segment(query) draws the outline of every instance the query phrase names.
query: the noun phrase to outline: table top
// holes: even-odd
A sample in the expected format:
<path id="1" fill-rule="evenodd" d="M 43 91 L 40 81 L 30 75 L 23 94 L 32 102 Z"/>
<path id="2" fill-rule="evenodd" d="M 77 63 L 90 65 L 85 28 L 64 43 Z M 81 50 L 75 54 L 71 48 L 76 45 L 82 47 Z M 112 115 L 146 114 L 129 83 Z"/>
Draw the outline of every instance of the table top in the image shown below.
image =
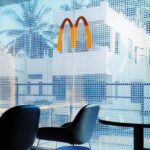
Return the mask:
<path id="1" fill-rule="evenodd" d="M 135 123 L 131 123 L 116 121 L 111 121 L 113 120 L 109 121 L 111 120 L 105 120 L 99 119 L 99 122 L 103 124 L 117 126 L 131 127 L 137 127 L 150 128 L 150 124 L 143 124 Z"/>
<path id="2" fill-rule="evenodd" d="M 87 147 L 79 146 L 63 146 L 65 147 L 60 147 L 54 150 L 91 150 Z"/>
<path id="3" fill-rule="evenodd" d="M 133 111 L 116 110 L 102 110 L 101 112 L 100 110 L 99 117 L 99 121 L 100 123 L 105 124 L 117 126 L 135 127 L 141 127 L 150 128 L 150 117 L 149 115 L 145 115 L 140 112 L 136 111 L 137 112 Z"/>

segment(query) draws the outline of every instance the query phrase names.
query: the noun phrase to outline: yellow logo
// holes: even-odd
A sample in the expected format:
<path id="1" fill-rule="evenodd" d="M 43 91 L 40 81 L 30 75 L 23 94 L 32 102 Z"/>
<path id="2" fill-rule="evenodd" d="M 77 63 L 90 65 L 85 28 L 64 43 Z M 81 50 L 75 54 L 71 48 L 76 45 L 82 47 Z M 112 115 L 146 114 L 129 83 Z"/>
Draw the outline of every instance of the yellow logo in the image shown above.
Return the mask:
<path id="1" fill-rule="evenodd" d="M 59 34 L 58 37 L 58 44 L 57 48 L 60 53 L 62 50 L 62 40 L 64 28 L 66 23 L 68 22 L 70 27 L 70 31 L 71 43 L 71 48 L 76 48 L 77 33 L 78 29 L 79 21 L 82 20 L 84 24 L 86 36 L 86 47 L 88 48 L 92 48 L 92 39 L 91 35 L 90 28 L 86 19 L 84 18 L 86 17 L 81 16 L 79 17 L 78 18 L 76 21 L 74 26 L 72 22 L 69 18 L 64 19 L 64 20 L 61 25 L 60 28 Z"/>

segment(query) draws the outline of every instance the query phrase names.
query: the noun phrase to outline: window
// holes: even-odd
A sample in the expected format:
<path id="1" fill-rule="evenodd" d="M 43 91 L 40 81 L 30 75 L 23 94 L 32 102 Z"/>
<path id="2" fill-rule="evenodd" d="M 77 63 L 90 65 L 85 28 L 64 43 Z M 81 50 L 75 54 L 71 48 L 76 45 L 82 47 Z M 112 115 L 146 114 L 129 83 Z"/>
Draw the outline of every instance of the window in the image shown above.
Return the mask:
<path id="1" fill-rule="evenodd" d="M 89 4 L 88 3 L 87 7 L 91 7 L 100 6 L 101 0 L 91 0 Z"/>
<path id="2" fill-rule="evenodd" d="M 150 12 L 145 11 L 144 14 L 145 15 L 142 17 L 147 18 L 149 19 L 150 17 Z"/>
<path id="3" fill-rule="evenodd" d="M 30 95 L 31 93 L 31 85 L 30 84 L 32 83 L 28 82 L 27 85 L 27 95 Z"/>
<path id="4" fill-rule="evenodd" d="M 43 85 L 42 84 L 44 83 L 40 82 L 39 83 L 39 95 L 42 95 L 43 93 Z"/>
<path id="5" fill-rule="evenodd" d="M 95 103 L 99 101 L 101 101 L 101 102 L 106 100 L 106 85 L 105 81 L 100 81 L 102 76 L 104 75 L 86 75 L 88 76 L 84 76 L 84 97 L 86 97 L 86 100 L 90 103 L 94 103 L 95 101 Z"/>
<path id="6" fill-rule="evenodd" d="M 146 22 L 146 32 L 149 33 L 150 33 L 150 21 Z"/>
<path id="7" fill-rule="evenodd" d="M 65 100 L 66 96 L 66 81 L 65 77 L 61 76 L 54 76 L 53 79 L 53 93 L 55 97 L 56 95 L 56 100 L 59 101 Z"/>
<path id="8" fill-rule="evenodd" d="M 135 83 L 131 84 L 131 102 L 136 103 L 143 103 L 144 99 L 144 87 L 142 83 Z"/>
<path id="9" fill-rule="evenodd" d="M 136 46 L 134 50 L 135 55 L 135 59 L 134 62 L 137 63 L 138 59 L 138 48 Z"/>
<path id="10" fill-rule="evenodd" d="M 29 74 L 28 77 L 30 79 L 42 79 L 42 74 Z"/>
<path id="11" fill-rule="evenodd" d="M 110 34 L 110 27 L 102 21 L 98 21 L 96 22 L 90 23 L 91 30 L 93 39 L 93 43 L 95 47 L 97 46 L 101 47 L 106 46 L 104 47 L 109 47 L 110 49 L 110 37 L 111 39 Z"/>
<path id="12" fill-rule="evenodd" d="M 120 52 L 120 34 L 116 32 L 115 35 L 115 54 L 119 54 Z"/>
<path id="13" fill-rule="evenodd" d="M 132 59 L 132 54 L 133 56 L 132 52 L 133 44 L 132 45 L 132 40 L 130 39 L 128 39 L 128 58 L 131 59 Z"/>
<path id="14" fill-rule="evenodd" d="M 135 16 L 136 16 L 136 10 L 137 12 L 136 7 L 130 7 L 132 8 L 128 8 L 125 10 L 125 14 L 130 17 Z"/>
<path id="15" fill-rule="evenodd" d="M 105 22 L 101 21 L 96 21 L 92 22 L 89 22 L 89 25 L 91 30 L 93 46 L 92 49 L 97 50 L 99 50 L 100 47 L 109 47 L 110 49 L 110 27 L 107 25 L 103 23 Z M 77 48 L 73 51 L 78 52 L 83 52 L 90 51 L 90 49 L 87 49 L 86 46 L 85 32 L 85 28 L 82 23 L 79 23 L 77 38 Z M 65 52 L 67 48 L 68 53 L 69 52 L 72 52 L 72 49 L 70 47 L 70 33 L 68 32 L 69 28 L 66 24 L 65 30 L 65 34 L 64 32 L 65 37 L 64 38 L 66 42 L 65 43 L 63 46 L 63 52 Z"/>
<path id="16" fill-rule="evenodd" d="M 100 104 L 101 110 L 104 114 L 109 115 L 110 109 L 114 110 L 112 114 L 115 118 L 123 119 L 118 112 L 120 111 L 127 115 L 126 109 L 136 114 L 141 114 L 141 103 L 145 112 L 150 112 L 150 77 L 149 73 L 150 65 L 150 5 L 149 0 L 26 0 L 26 2 L 18 3 L 14 5 L 2 6 L 0 9 L 1 14 L 0 21 L 0 107 L 11 107 L 15 103 L 16 98 L 18 104 L 37 104 L 42 108 L 41 113 L 40 126 L 59 125 L 72 120 L 74 116 L 80 108 L 88 103 L 93 103 Z M 123 145 L 123 149 L 132 149 L 131 139 L 133 134 L 132 130 L 119 127 L 107 127 L 97 123 L 94 130 L 92 142 L 94 150 L 99 150 L 103 143 L 106 143 L 108 149 L 119 149 Z M 70 45 L 70 29 L 67 22 L 64 30 L 62 44 L 63 46 L 61 54 L 57 50 L 58 33 L 62 22 L 68 16 L 74 24 L 81 14 L 87 19 L 91 32 L 93 45 L 91 49 L 86 48 L 86 41 L 85 28 L 82 19 L 79 23 L 77 37 L 76 48 L 72 49 Z M 145 129 L 145 143 L 150 139 L 149 131 Z M 18 77 L 18 83 L 13 79 Z M 17 84 L 17 90 L 14 89 Z M 41 146 L 45 145 L 44 142 Z"/>

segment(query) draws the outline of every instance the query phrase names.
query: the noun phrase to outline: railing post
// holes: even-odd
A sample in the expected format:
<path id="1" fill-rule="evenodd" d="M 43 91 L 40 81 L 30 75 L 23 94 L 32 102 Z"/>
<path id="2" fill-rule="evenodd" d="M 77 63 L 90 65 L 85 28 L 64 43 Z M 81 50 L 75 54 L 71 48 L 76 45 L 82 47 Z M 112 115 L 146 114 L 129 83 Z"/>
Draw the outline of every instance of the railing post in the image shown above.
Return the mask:
<path id="1" fill-rule="evenodd" d="M 29 82 L 27 82 L 27 95 L 30 95 L 31 93 L 31 83 Z"/>
<path id="2" fill-rule="evenodd" d="M 19 86 L 17 82 L 16 87 L 16 105 L 20 104 L 19 103 Z"/>
<path id="3" fill-rule="evenodd" d="M 43 95 L 43 83 L 41 82 L 39 82 L 39 94 L 40 96 Z"/>

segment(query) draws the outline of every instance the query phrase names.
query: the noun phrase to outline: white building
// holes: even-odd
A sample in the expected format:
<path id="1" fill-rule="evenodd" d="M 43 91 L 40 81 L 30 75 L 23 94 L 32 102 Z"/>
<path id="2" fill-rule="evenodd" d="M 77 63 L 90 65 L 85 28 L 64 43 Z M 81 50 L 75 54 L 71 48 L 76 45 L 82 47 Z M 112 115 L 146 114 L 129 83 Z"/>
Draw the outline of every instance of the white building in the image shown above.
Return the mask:
<path id="1" fill-rule="evenodd" d="M 0 101 L 1 105 L 3 104 L 8 105 L 6 104 L 14 105 L 16 103 L 15 98 L 15 94 L 16 90 L 15 89 L 16 73 L 16 62 L 14 58 L 11 55 L 7 54 L 9 55 L 4 55 L 0 57 L 0 67 L 1 65 L 0 70 Z"/>
<path id="2" fill-rule="evenodd" d="M 63 47 L 62 53 L 60 53 L 56 50 L 54 51 L 53 62 L 53 76 L 60 78 L 61 76 L 64 77 L 69 78 L 69 82 L 71 83 L 70 78 L 74 78 L 74 82 L 78 83 L 74 87 L 74 92 L 77 96 L 79 100 L 87 100 L 84 94 L 84 84 L 82 78 L 89 76 L 88 79 L 94 80 L 98 82 L 117 83 L 119 82 L 124 83 L 132 83 L 139 84 L 148 83 L 150 79 L 149 76 L 150 71 L 149 56 L 150 55 L 149 48 L 150 36 L 145 32 L 143 28 L 138 27 L 135 23 L 130 21 L 125 15 L 118 13 L 111 8 L 109 6 L 107 1 L 103 1 L 100 6 L 95 7 L 91 8 L 85 8 L 81 10 L 72 11 L 68 11 L 61 13 L 56 13 L 54 16 L 55 20 L 54 24 L 60 26 L 65 18 L 70 18 L 74 23 L 81 14 L 88 20 L 90 25 L 93 38 L 93 49 L 86 49 L 84 46 L 85 42 L 84 31 L 82 25 L 79 25 L 78 39 L 77 44 L 77 49 L 71 50 L 68 46 L 70 38 L 69 29 L 67 25 L 66 26 L 64 34 Z M 115 96 L 119 95 L 126 96 L 135 96 L 139 89 L 135 86 L 129 85 L 122 87 L 123 86 L 118 87 L 117 92 L 115 86 L 108 86 L 105 91 L 107 96 Z M 112 98 L 107 101 L 111 103 L 111 109 L 113 103 L 115 108 L 121 108 L 141 110 L 142 99 L 136 100 L 140 103 L 133 103 L 134 98 L 122 99 L 116 101 L 116 98 Z M 144 94 L 149 97 L 148 91 L 150 87 L 144 87 Z M 145 106 L 145 110 L 149 110 L 148 100 L 144 100 Z M 65 91 L 70 90 L 68 86 Z M 101 99 L 99 94 L 97 98 Z M 101 90 L 103 93 L 104 91 L 102 88 Z"/>
<path id="3" fill-rule="evenodd" d="M 149 35 L 145 33 L 144 29 L 137 26 L 134 22 L 130 22 L 123 14 L 118 13 L 111 8 L 109 6 L 107 1 L 102 1 L 100 6 L 76 10 L 75 13 L 72 11 L 61 12 L 61 15 L 59 12 L 54 14 L 54 20 L 53 24 L 60 26 L 63 20 L 68 16 L 74 23 L 81 14 L 88 20 L 91 29 L 93 41 L 93 49 L 86 49 L 85 45 L 84 28 L 81 23 L 79 26 L 78 38 L 77 45 L 77 49 L 72 50 L 69 46 L 70 41 L 69 30 L 68 25 L 66 25 L 63 42 L 63 49 L 61 54 L 56 50 L 54 50 L 53 58 L 45 57 L 41 59 L 33 59 L 25 58 L 22 69 L 24 67 L 23 73 L 19 75 L 18 80 L 19 83 L 26 83 L 28 82 L 37 83 L 41 82 L 46 83 L 53 83 L 54 77 L 67 77 L 89 75 L 99 75 L 99 81 L 104 82 L 122 82 L 127 83 L 138 82 L 145 83 L 149 82 L 149 74 L 150 70 L 149 57 L 150 54 L 149 49 L 149 45 L 150 39 Z M 17 61 L 22 60 L 22 58 L 19 60 L 18 56 Z M 68 82 L 73 82 L 69 80 Z M 34 67 L 38 65 L 38 67 Z"/>
<path id="4" fill-rule="evenodd" d="M 96 7 L 92 8 L 87 8 L 80 10 L 76 11 L 74 16 L 73 12 L 65 12 L 60 15 L 56 14 L 55 13 L 54 18 L 59 18 L 53 23 L 59 25 L 60 25 L 64 19 L 68 17 L 75 21 L 81 14 L 85 17 L 88 21 L 91 26 L 91 30 L 93 37 L 93 49 L 90 49 L 85 52 L 81 53 L 67 53 L 65 47 L 70 37 L 68 37 L 69 30 L 67 30 L 67 37 L 65 36 L 63 45 L 64 47 L 62 53 L 60 53 L 56 50 L 54 51 L 53 66 L 53 75 L 72 75 L 72 68 L 73 70 L 72 64 L 74 59 L 75 67 L 74 74 L 88 74 L 105 73 L 113 76 L 113 81 L 122 80 L 128 82 L 141 79 L 146 82 L 148 81 L 148 72 L 149 68 L 148 64 L 149 58 L 149 45 L 150 37 L 144 32 L 142 28 L 138 28 L 134 23 L 129 21 L 125 16 L 118 13 L 109 7 L 107 1 L 103 1 L 105 2 L 101 2 L 101 6 Z M 111 44 L 104 46 L 100 46 L 102 45 L 101 41 L 101 37 L 96 36 L 100 39 L 95 39 L 96 34 L 102 34 L 103 29 L 103 42 L 108 42 Z M 141 67 L 144 69 L 142 73 L 139 78 L 134 76 L 140 73 L 138 72 Z M 85 42 L 83 35 L 82 37 L 78 37 L 81 39 L 83 46 Z M 126 76 L 125 74 L 126 70 L 130 77 Z M 97 24 L 96 28 L 90 24 Z M 78 33 L 83 32 L 82 27 Z M 117 49 L 116 48 L 115 42 L 118 42 Z M 81 51 L 79 49 L 78 52 L 82 52 L 82 48 L 81 46 Z M 91 15 L 87 14 L 91 11 Z M 97 44 L 99 41 L 99 45 Z"/>

